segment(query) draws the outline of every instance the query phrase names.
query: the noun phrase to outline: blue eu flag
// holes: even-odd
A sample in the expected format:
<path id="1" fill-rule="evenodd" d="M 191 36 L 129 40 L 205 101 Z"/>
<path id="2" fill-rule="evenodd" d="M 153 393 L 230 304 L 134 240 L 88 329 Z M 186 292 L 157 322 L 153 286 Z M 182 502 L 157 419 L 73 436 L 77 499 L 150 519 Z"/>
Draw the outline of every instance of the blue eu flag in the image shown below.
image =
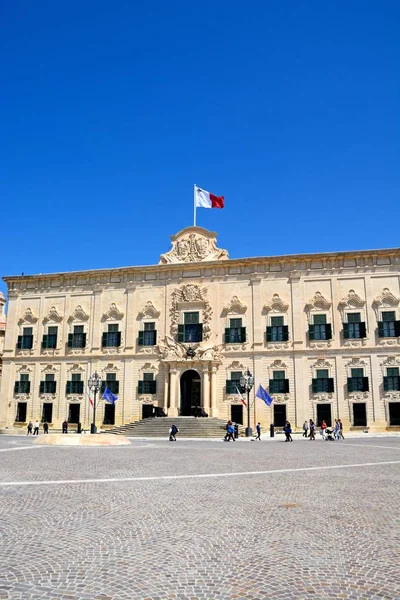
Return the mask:
<path id="1" fill-rule="evenodd" d="M 118 397 L 112 393 L 108 387 L 106 387 L 106 388 L 103 395 L 103 399 L 114 405 L 115 403 L 118 399 Z"/>
<path id="2" fill-rule="evenodd" d="M 261 399 L 265 402 L 267 406 L 270 406 L 273 400 L 272 398 L 264 388 L 260 384 L 257 391 L 256 396 L 257 397 Z"/>

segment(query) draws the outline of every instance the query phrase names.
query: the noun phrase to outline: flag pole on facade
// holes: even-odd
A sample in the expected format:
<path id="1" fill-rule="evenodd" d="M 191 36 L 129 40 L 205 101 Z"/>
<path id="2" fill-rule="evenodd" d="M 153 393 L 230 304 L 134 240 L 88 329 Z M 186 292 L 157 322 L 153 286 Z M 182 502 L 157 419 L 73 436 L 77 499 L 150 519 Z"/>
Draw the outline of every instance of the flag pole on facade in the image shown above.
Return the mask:
<path id="1" fill-rule="evenodd" d="M 221 209 L 224 208 L 224 196 L 216 196 L 213 194 L 194 185 L 194 226 L 196 226 L 196 207 L 205 208 L 217 208 Z"/>
<path id="2" fill-rule="evenodd" d="M 196 226 L 196 184 L 194 184 L 194 226 Z"/>

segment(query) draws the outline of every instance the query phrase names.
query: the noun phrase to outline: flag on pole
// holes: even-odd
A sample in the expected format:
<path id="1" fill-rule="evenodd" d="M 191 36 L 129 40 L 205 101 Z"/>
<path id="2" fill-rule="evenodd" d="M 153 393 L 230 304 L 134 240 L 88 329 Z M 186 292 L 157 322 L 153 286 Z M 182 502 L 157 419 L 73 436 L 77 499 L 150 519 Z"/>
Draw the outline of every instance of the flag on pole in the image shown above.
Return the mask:
<path id="1" fill-rule="evenodd" d="M 108 387 L 106 387 L 106 388 L 103 395 L 103 399 L 114 405 L 115 403 L 118 399 L 118 397 L 112 393 Z"/>
<path id="2" fill-rule="evenodd" d="M 238 394 L 240 398 L 242 403 L 246 406 L 247 406 L 247 404 L 240 391 L 239 390 L 239 389 L 236 385 L 237 394 Z"/>
<path id="3" fill-rule="evenodd" d="M 273 400 L 272 398 L 264 388 L 260 384 L 257 391 L 256 396 L 265 402 L 267 406 L 270 406 Z"/>
<path id="4" fill-rule="evenodd" d="M 224 196 L 216 196 L 213 194 L 196 186 L 195 187 L 195 207 L 210 208 L 218 208 L 220 209 L 224 208 Z"/>
<path id="5" fill-rule="evenodd" d="M 94 403 L 90 395 L 90 391 L 87 391 L 86 389 L 86 394 L 89 401 L 92 406 L 93 407 L 94 407 Z"/>

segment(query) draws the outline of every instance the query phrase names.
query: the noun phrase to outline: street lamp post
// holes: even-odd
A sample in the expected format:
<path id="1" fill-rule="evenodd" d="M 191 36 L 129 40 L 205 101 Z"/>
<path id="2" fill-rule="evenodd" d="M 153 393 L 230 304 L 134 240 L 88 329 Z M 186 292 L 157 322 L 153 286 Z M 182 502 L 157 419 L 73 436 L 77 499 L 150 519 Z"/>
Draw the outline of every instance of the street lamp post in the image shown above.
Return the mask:
<path id="1" fill-rule="evenodd" d="M 247 392 L 247 426 L 245 432 L 246 437 L 252 437 L 252 430 L 250 426 L 250 392 L 254 384 L 254 378 L 248 368 L 242 375 L 240 379 L 240 385 L 243 391 Z"/>
<path id="2" fill-rule="evenodd" d="M 93 407 L 93 421 L 91 424 L 91 434 L 97 434 L 96 421 L 96 397 L 97 393 L 100 389 L 101 383 L 99 375 L 95 372 L 89 379 L 88 384 L 89 389 L 94 392 Z"/>

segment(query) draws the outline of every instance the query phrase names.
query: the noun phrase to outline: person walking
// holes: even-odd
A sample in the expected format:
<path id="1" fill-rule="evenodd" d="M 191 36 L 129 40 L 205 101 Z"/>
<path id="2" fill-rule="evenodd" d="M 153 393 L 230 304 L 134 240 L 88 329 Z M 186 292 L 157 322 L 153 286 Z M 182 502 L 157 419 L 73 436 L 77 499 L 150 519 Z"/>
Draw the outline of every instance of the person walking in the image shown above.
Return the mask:
<path id="1" fill-rule="evenodd" d="M 289 421 L 286 421 L 285 424 L 284 429 L 286 437 L 285 443 L 286 442 L 292 442 L 293 440 L 291 435 L 292 429 L 291 431 L 291 426 Z"/>
<path id="2" fill-rule="evenodd" d="M 27 428 L 27 435 L 32 435 L 33 425 L 32 421 L 29 421 Z"/>
<path id="3" fill-rule="evenodd" d="M 308 437 L 308 433 L 309 425 L 307 420 L 305 420 L 303 424 L 303 437 L 307 438 Z"/>
<path id="4" fill-rule="evenodd" d="M 46 420 L 43 425 L 43 430 L 44 434 L 48 434 L 49 426 Z"/>
<path id="5" fill-rule="evenodd" d="M 225 427 L 226 431 L 225 438 L 224 436 L 224 441 L 229 441 L 229 434 L 228 430 L 230 425 L 232 425 L 232 421 L 230 420 L 229 419 Z"/>
<path id="6" fill-rule="evenodd" d="M 231 421 L 229 425 L 228 424 L 227 433 L 228 437 L 227 441 L 229 442 L 232 438 L 233 443 L 234 442 L 236 441 L 234 437 L 234 427 Z"/>
<path id="7" fill-rule="evenodd" d="M 63 434 L 67 434 L 68 432 L 68 423 L 66 419 L 65 419 L 62 424 L 62 432 Z"/>
<path id="8" fill-rule="evenodd" d="M 327 425 L 324 419 L 321 424 L 321 428 L 320 432 L 322 437 L 325 442 L 327 438 L 326 432 L 327 426 Z"/>
<path id="9" fill-rule="evenodd" d="M 313 440 L 315 441 L 315 424 L 313 420 L 311 418 L 309 422 L 309 427 L 310 431 L 309 438 L 310 441 Z"/>
<path id="10" fill-rule="evenodd" d="M 338 419 L 339 425 L 339 434 L 340 438 L 345 439 L 343 433 L 343 425 L 341 419 Z"/>
<path id="11" fill-rule="evenodd" d="M 334 436 L 335 440 L 339 441 L 340 439 L 340 424 L 338 419 L 335 419 L 334 432 Z"/>
<path id="12" fill-rule="evenodd" d="M 169 431 L 170 437 L 169 436 L 169 441 L 176 441 L 176 435 L 179 431 L 175 424 L 172 424 L 172 425 Z"/>
<path id="13" fill-rule="evenodd" d="M 39 433 L 39 427 L 40 425 L 38 420 L 37 419 L 34 426 L 34 430 L 33 435 L 37 435 L 38 437 Z"/>
<path id="14" fill-rule="evenodd" d="M 262 441 L 261 440 L 261 426 L 259 422 L 258 422 L 256 426 L 257 436 L 256 435 L 256 440 Z"/>

